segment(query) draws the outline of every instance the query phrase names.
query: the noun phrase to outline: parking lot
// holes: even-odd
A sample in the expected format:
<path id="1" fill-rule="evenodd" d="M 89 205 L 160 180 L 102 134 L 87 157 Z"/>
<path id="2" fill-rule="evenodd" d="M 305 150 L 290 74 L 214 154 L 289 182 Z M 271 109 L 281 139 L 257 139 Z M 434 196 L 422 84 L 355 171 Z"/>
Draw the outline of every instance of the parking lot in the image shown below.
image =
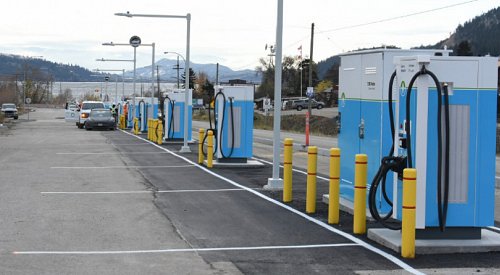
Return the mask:
<path id="1" fill-rule="evenodd" d="M 4 221 L 0 225 L 1 254 L 0 273 L 9 274 L 256 274 L 343 274 L 430 273 L 469 273 L 478 271 L 492 274 L 500 271 L 499 253 L 421 256 L 409 261 L 400 259 L 397 255 L 368 241 L 366 237 L 349 234 L 349 215 L 344 215 L 345 221 L 336 227 L 325 224 L 321 214 L 308 216 L 297 205 L 285 205 L 274 199 L 278 194 L 261 189 L 270 173 L 270 165 L 257 169 L 218 169 L 208 170 L 193 162 L 197 154 L 178 155 L 176 146 L 158 146 L 123 131 L 83 131 L 64 121 L 60 110 L 40 108 L 30 116 L 35 120 L 27 121 L 23 116 L 9 131 L 0 133 L 0 173 L 3 183 L 0 187 L 0 214 Z"/>

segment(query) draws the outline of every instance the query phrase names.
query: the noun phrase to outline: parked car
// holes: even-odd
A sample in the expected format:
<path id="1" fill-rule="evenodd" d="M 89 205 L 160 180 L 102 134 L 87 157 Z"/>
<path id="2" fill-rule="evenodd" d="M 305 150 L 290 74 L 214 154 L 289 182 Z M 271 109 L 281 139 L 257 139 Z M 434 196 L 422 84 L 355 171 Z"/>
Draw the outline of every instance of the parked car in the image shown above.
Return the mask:
<path id="1" fill-rule="evenodd" d="M 86 120 L 84 125 L 86 130 L 91 130 L 95 128 L 98 128 L 114 130 L 116 129 L 116 121 L 110 110 L 108 109 L 98 108 L 100 109 L 92 109 L 90 113 L 88 118 Z"/>
<path id="2" fill-rule="evenodd" d="M 18 119 L 18 111 L 16 105 L 12 103 L 5 103 L 1 105 L 1 111 L 4 115 L 6 117 L 10 117 L 16 119 Z"/>
<path id="3" fill-rule="evenodd" d="M 287 102 L 289 107 L 289 109 L 297 109 L 295 110 L 300 111 L 303 109 L 308 109 L 309 99 L 297 99 L 295 100 L 291 100 Z M 325 103 L 320 101 L 316 101 L 315 99 L 311 99 L 311 108 L 313 108 L 322 109 L 325 105 Z"/>
<path id="4" fill-rule="evenodd" d="M 81 129 L 84 127 L 85 123 L 89 116 L 92 109 L 105 109 L 105 106 L 103 102 L 97 101 L 83 101 L 80 108 L 78 111 L 78 119 L 76 122 L 76 126 Z"/>

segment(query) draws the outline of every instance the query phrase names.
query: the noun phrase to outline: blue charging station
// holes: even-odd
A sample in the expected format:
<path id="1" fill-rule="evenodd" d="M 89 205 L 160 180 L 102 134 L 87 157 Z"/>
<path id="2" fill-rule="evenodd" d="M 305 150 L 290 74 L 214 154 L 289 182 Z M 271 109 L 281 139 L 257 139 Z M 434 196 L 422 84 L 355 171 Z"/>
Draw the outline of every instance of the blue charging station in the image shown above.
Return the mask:
<path id="1" fill-rule="evenodd" d="M 184 139 L 184 123 L 185 115 L 184 113 L 187 104 L 188 111 L 188 127 L 187 131 L 188 135 L 187 139 L 192 141 L 192 89 L 189 90 L 188 99 L 187 103 L 185 101 L 185 89 L 177 89 L 166 93 L 166 97 L 164 101 L 165 122 L 164 133 L 164 141 L 178 141 Z"/>
<path id="2" fill-rule="evenodd" d="M 417 238 L 429 236 L 428 232 L 439 232 L 437 236 L 446 238 L 446 233 L 472 238 L 481 238 L 481 227 L 494 225 L 496 142 L 496 115 L 498 58 L 494 57 L 472 57 L 426 56 L 417 55 L 408 57 L 395 57 L 398 90 L 396 112 L 395 155 L 407 157 L 409 166 L 417 169 L 417 191 L 416 218 Z M 394 217 L 401 220 L 402 181 L 394 176 Z M 441 119 L 437 116 L 441 109 Z M 441 93 L 438 98 L 438 85 Z"/>
<path id="3" fill-rule="evenodd" d="M 254 90 L 253 86 L 216 86 L 215 105 L 216 133 L 216 138 L 215 140 L 217 163 L 247 163 L 249 158 L 253 157 L 253 110 L 254 104 L 253 100 Z"/>
<path id="4" fill-rule="evenodd" d="M 149 97 L 132 97 L 132 103 L 129 107 L 129 113 L 132 117 L 131 118 L 130 125 L 133 125 L 133 119 L 137 117 L 139 120 L 139 130 L 142 132 L 147 132 L 147 126 L 148 118 L 157 118 L 158 112 L 158 101 L 156 98 L 152 99 Z"/>
<path id="5" fill-rule="evenodd" d="M 389 119 L 388 92 L 390 79 L 395 70 L 394 63 L 394 56 L 406 56 L 418 54 L 423 55 L 449 55 L 447 50 L 412 50 L 390 49 L 377 49 L 351 52 L 341 55 L 341 64 L 339 72 L 339 122 L 338 144 L 342 151 L 341 156 L 341 175 L 340 188 L 341 198 L 352 204 L 354 198 L 354 166 L 356 154 L 368 154 L 368 188 L 370 188 L 371 179 L 375 176 L 382 159 L 391 150 L 392 138 Z M 379 189 L 375 197 L 377 210 L 383 213 L 388 213 L 391 207 L 383 198 L 382 194 Z M 387 188 L 387 195 L 392 199 L 393 188 Z M 388 175 L 387 181 L 392 182 L 392 175 Z"/>

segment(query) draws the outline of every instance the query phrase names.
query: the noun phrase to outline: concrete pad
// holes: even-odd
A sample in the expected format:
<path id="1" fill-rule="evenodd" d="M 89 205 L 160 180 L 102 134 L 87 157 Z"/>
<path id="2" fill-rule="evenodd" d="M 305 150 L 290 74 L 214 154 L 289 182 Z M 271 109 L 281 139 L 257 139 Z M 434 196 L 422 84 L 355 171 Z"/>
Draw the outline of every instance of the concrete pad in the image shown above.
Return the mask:
<path id="1" fill-rule="evenodd" d="M 184 143 L 183 139 L 169 139 L 165 140 L 165 138 L 162 142 L 162 144 L 169 145 L 182 145 Z M 187 143 L 190 144 L 197 144 L 197 141 L 193 140 L 188 140 Z"/>
<path id="2" fill-rule="evenodd" d="M 214 160 L 212 164 L 214 168 L 259 168 L 264 166 L 264 164 L 256 160 L 247 160 L 247 162 L 245 163 L 232 163 L 222 162 L 224 163 L 219 162 L 216 160 Z M 204 165 L 207 165 L 207 160 L 204 160 Z"/>
<path id="3" fill-rule="evenodd" d="M 341 197 L 340 196 L 339 203 L 339 208 L 340 210 L 350 214 L 353 215 L 354 215 L 354 206 L 353 202 Z M 322 199 L 323 203 L 328 204 L 329 204 L 329 194 L 323 194 Z M 372 217 L 370 212 L 367 208 L 366 214 L 367 220 L 370 221 L 374 221 L 373 217 Z M 385 213 L 381 213 L 382 216 L 386 214 Z"/>
<path id="4" fill-rule="evenodd" d="M 479 240 L 428 240 L 416 239 L 416 254 L 436 254 L 459 253 L 469 253 L 492 252 L 500 251 L 500 233 L 486 229 L 482 229 L 481 232 L 482 238 Z M 400 253 L 401 245 L 401 232 L 399 231 L 382 228 L 368 229 L 368 238 L 397 252 Z"/>

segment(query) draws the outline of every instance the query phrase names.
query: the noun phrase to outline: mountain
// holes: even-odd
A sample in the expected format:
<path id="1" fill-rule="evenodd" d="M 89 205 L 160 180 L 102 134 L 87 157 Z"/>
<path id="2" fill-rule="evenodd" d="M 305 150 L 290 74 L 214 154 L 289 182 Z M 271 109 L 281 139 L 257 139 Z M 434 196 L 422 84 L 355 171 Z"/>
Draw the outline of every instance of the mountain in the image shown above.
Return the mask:
<path id="1" fill-rule="evenodd" d="M 56 81 L 71 81 L 75 82 L 84 81 L 96 81 L 96 77 L 91 75 L 96 75 L 96 73 L 77 65 L 57 63 L 38 58 L 34 58 L 15 55 L 4 54 L 0 54 L 0 75 L 9 76 L 9 75 L 13 76 L 17 75 L 18 79 L 23 79 L 25 73 L 27 78 L 36 77 L 51 78 Z"/>
<path id="2" fill-rule="evenodd" d="M 22 79 L 27 71 L 27 77 L 38 77 L 51 78 L 55 81 L 72 82 L 86 82 L 101 81 L 106 74 L 94 72 L 77 65 L 57 63 L 38 58 L 34 58 L 15 55 L 4 54 L 0 54 L 0 75 L 13 76 L 17 75 L 18 79 Z M 235 71 L 223 65 L 219 65 L 219 82 L 226 82 L 231 79 L 243 79 L 253 83 L 259 83 L 261 79 L 254 70 L 245 70 Z M 155 68 L 159 65 L 160 80 L 163 82 L 175 82 L 177 78 L 177 72 L 174 68 L 178 65 L 176 60 L 162 59 L 155 63 Z M 200 64 L 191 62 L 191 67 L 196 74 L 203 72 L 207 74 L 210 81 L 214 82 L 216 77 L 216 64 Z M 136 68 L 137 79 L 141 78 L 145 80 L 151 80 L 151 66 Z M 126 71 L 125 76 L 130 79 L 133 75 L 133 71 Z M 181 76 L 184 72 L 184 64 L 180 63 L 181 70 L 179 72 Z"/>
<path id="3" fill-rule="evenodd" d="M 252 83 L 259 83 L 261 80 L 261 76 L 256 74 L 255 70 L 243 70 L 235 71 L 226 66 L 219 65 L 219 82 L 226 82 L 231 79 L 242 79 Z M 177 81 L 177 60 L 165 58 L 155 62 L 155 76 L 156 74 L 156 66 L 160 66 L 158 69 L 161 81 L 173 82 Z M 202 64 L 190 62 L 190 66 L 197 75 L 202 72 L 208 75 L 208 77 L 211 82 L 215 82 L 216 74 L 216 64 Z M 151 79 L 151 66 L 146 66 L 136 69 L 136 78 Z M 179 61 L 180 67 L 179 73 L 181 77 L 184 73 L 184 62 Z M 125 73 L 126 77 L 133 77 L 133 71 L 129 71 Z"/>
<path id="4" fill-rule="evenodd" d="M 449 37 L 433 45 L 421 46 L 418 48 L 444 48 L 444 46 L 454 50 L 454 54 L 468 53 L 468 55 L 481 56 L 487 55 L 498 56 L 500 55 L 500 6 L 487 12 L 468 21 L 462 25 L 459 25 Z M 467 52 L 467 47 L 469 48 L 469 52 Z"/>

